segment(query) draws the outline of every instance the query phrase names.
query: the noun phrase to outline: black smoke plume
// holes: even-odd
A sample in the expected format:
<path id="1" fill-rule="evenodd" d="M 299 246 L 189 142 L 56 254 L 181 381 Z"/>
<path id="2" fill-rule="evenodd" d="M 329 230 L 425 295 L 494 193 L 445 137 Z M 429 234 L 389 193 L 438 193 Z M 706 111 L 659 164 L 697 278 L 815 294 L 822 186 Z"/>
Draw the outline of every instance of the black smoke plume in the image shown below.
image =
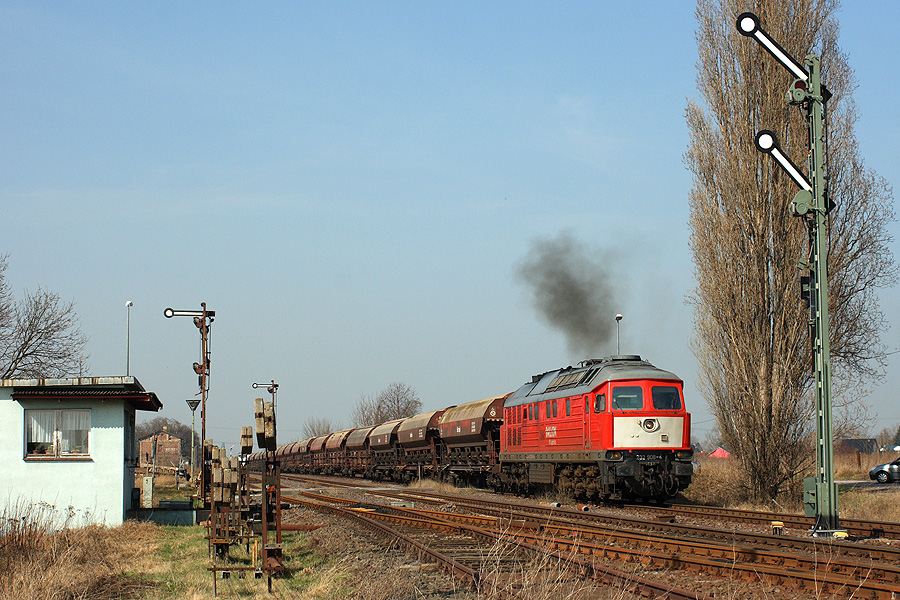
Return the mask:
<path id="1" fill-rule="evenodd" d="M 564 230 L 554 238 L 534 240 L 529 251 L 516 268 L 516 278 L 530 288 L 533 305 L 546 322 L 564 333 L 569 350 L 579 356 L 588 358 L 611 354 L 609 344 L 615 334 L 614 288 L 610 281 L 607 252 L 591 252 Z"/>

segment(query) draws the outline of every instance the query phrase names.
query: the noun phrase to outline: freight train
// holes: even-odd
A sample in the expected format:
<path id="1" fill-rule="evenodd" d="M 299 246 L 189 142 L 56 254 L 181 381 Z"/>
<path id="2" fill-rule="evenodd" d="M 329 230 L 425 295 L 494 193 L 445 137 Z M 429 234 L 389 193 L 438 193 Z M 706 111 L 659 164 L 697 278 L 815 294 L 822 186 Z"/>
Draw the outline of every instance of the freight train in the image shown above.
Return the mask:
<path id="1" fill-rule="evenodd" d="M 344 430 L 280 446 L 274 453 L 283 472 L 322 474 L 405 482 L 424 477 L 443 479 L 457 483 L 491 488 L 499 492 L 531 495 L 555 488 L 564 494 L 587 500 L 603 500 L 608 498 L 666 500 L 690 485 L 693 454 L 690 444 L 690 416 L 684 405 L 682 379 L 634 355 L 616 355 L 538 374 L 514 392 L 371 426 Z M 248 457 L 252 469 L 266 459 L 262 451 Z"/>

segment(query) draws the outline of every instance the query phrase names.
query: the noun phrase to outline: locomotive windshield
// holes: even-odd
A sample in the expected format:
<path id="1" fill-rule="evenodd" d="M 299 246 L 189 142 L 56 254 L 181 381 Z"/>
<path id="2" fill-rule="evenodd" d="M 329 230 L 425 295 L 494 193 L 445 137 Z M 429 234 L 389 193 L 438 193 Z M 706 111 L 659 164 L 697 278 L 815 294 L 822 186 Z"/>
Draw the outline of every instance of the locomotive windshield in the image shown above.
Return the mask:
<path id="1" fill-rule="evenodd" d="M 641 387 L 637 386 L 625 386 L 614 388 L 612 394 L 612 410 L 639 410 L 643 408 L 643 391 Z"/>
<path id="2" fill-rule="evenodd" d="M 677 387 L 671 386 L 653 386 L 651 391 L 653 408 L 659 410 L 676 410 L 681 409 L 681 398 Z"/>

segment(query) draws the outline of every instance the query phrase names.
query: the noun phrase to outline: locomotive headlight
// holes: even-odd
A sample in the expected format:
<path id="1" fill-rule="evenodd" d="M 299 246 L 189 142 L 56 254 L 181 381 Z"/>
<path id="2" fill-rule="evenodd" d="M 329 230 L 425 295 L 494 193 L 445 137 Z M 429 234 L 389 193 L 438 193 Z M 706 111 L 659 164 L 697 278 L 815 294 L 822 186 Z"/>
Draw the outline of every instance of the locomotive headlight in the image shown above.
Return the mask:
<path id="1" fill-rule="evenodd" d="M 693 450 L 680 450 L 675 453 L 676 459 L 681 460 L 693 460 Z"/>
<path id="2" fill-rule="evenodd" d="M 621 461 L 623 458 L 623 453 L 620 451 L 607 451 L 605 456 L 606 460 L 613 461 Z"/>
<path id="3" fill-rule="evenodd" d="M 641 426 L 646 432 L 651 433 L 657 431 L 660 427 L 659 420 L 651 418 L 641 420 Z"/>

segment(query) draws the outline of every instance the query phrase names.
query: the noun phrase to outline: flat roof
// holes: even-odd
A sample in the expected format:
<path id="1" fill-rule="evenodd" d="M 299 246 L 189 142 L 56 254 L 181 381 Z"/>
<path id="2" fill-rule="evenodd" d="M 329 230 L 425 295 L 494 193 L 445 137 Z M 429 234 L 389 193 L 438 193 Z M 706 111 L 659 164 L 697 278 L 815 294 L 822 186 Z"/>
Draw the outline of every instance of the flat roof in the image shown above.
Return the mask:
<path id="1" fill-rule="evenodd" d="M 13 400 L 40 399 L 52 399 L 61 400 L 69 398 L 117 399 L 130 403 L 136 410 L 157 411 L 162 408 L 162 404 L 154 392 L 148 392 L 134 376 L 109 376 L 105 377 L 44 378 L 30 379 L 0 379 L 0 387 L 13 388 L 12 396 Z"/>

